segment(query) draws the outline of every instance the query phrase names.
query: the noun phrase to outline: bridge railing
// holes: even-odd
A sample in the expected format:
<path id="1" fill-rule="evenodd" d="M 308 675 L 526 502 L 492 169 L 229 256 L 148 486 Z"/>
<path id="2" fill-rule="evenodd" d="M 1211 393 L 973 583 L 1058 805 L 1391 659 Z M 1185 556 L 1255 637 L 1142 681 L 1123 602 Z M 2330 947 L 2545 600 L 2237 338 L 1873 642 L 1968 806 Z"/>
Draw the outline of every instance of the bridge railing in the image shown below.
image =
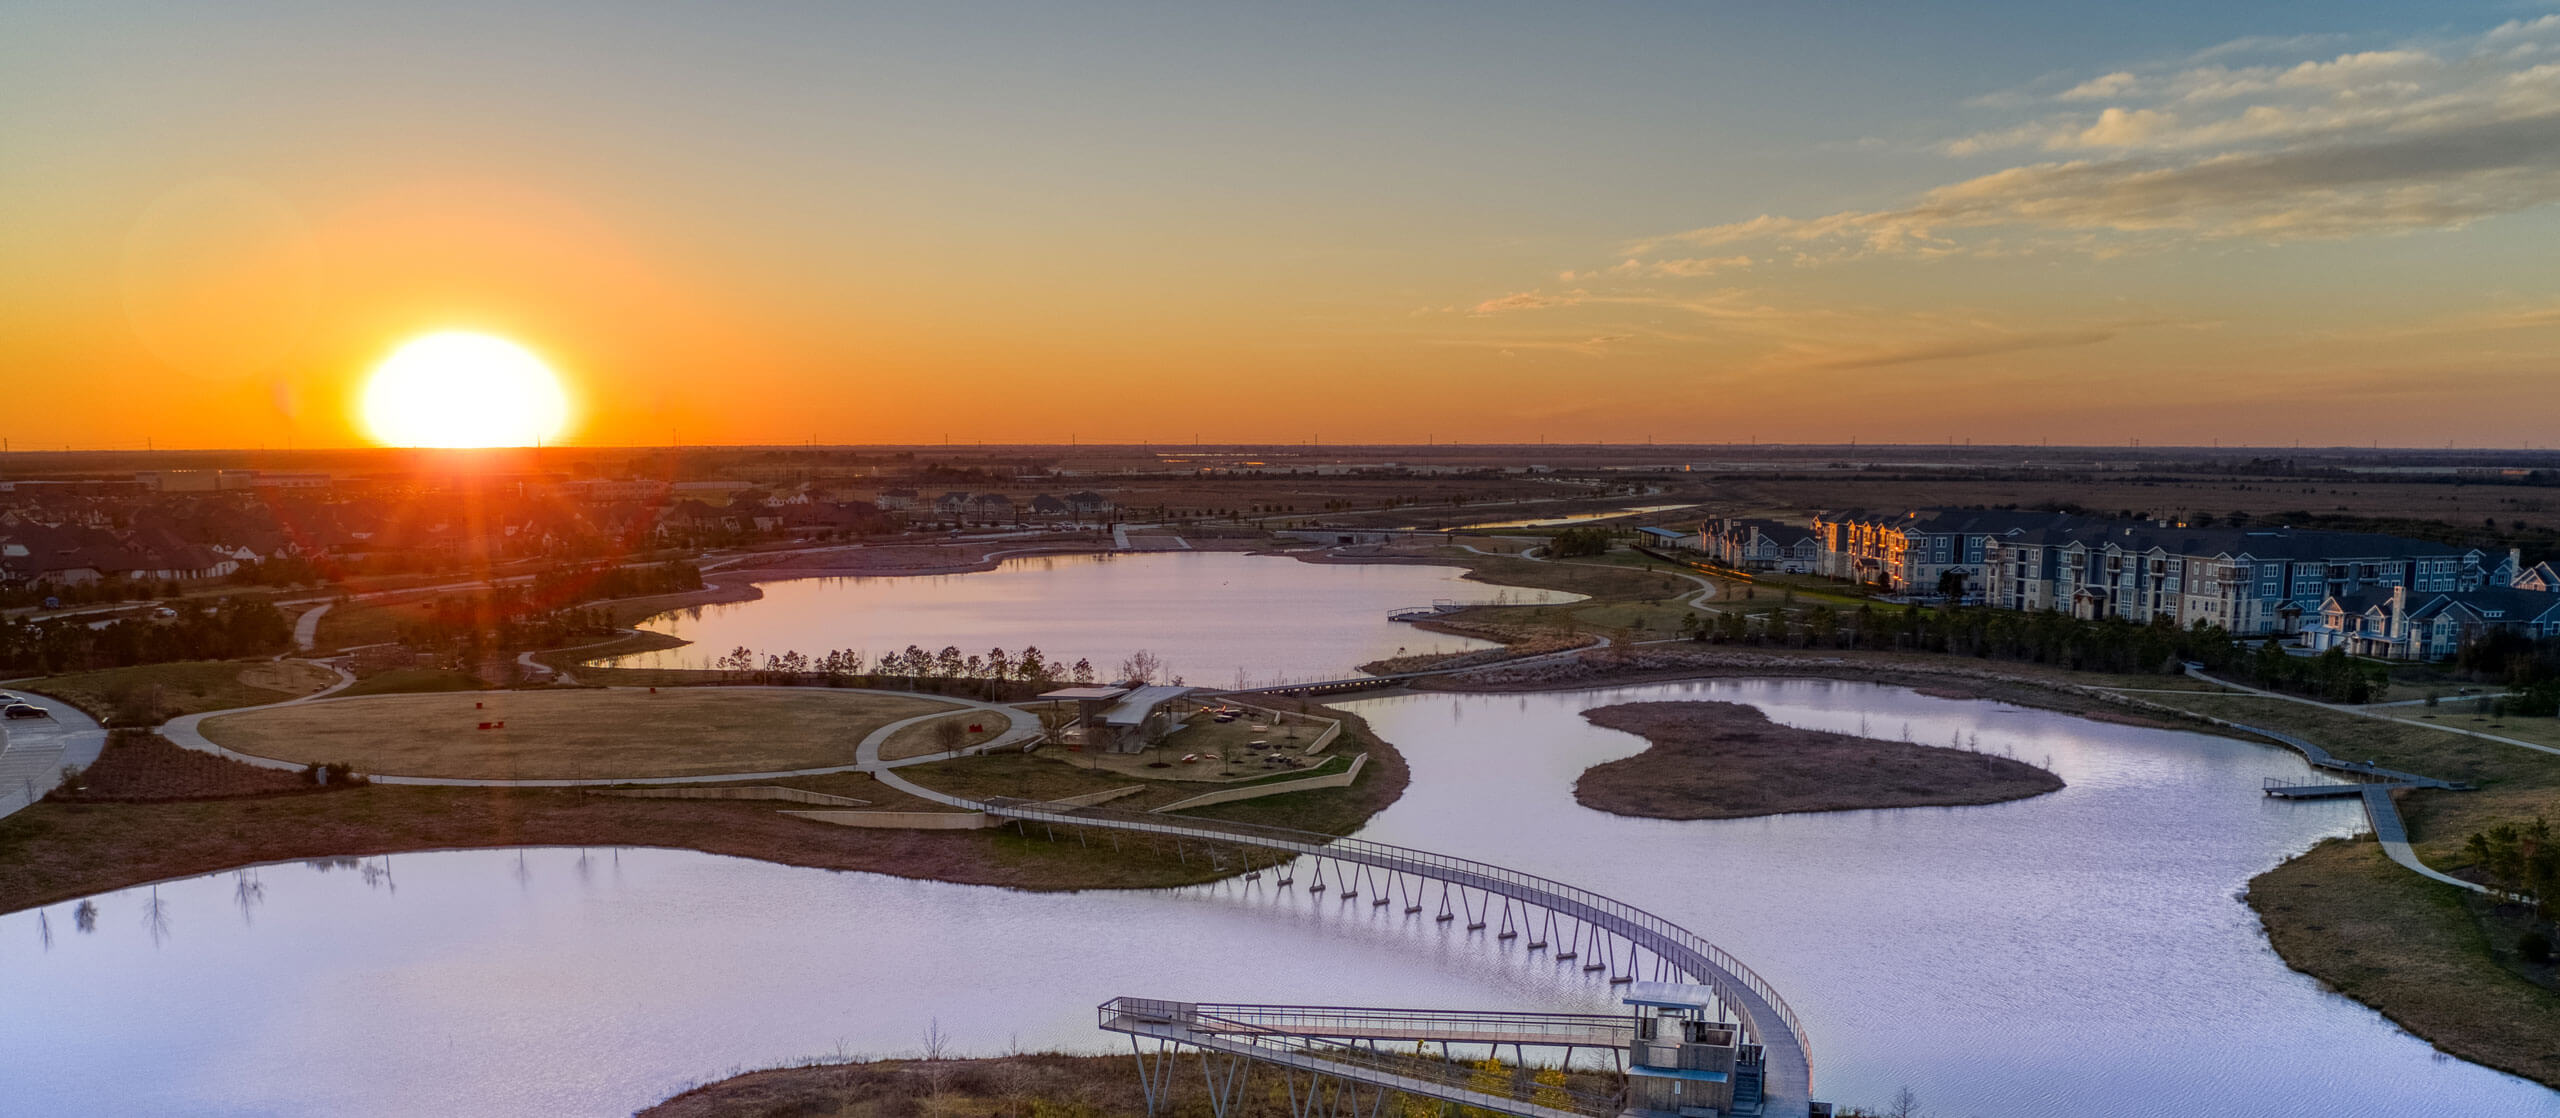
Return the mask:
<path id="1" fill-rule="evenodd" d="M 1622 1047 L 1633 1035 L 1632 1019 L 1627 1016 L 1531 1012 L 1218 1003 L 1197 1003 L 1194 1008 L 1202 1018 L 1241 1024 L 1254 1033 L 1286 1033 L 1324 1037 L 1387 1037 L 1440 1039 L 1461 1034 L 1501 1034 L 1506 1044 L 1594 1047 Z"/>
<path id="2" fill-rule="evenodd" d="M 1811 1061 L 1810 1041 L 1797 1015 L 1773 986 L 1724 950 L 1671 921 L 1621 901 L 1571 885 L 1493 864 L 1360 839 L 1240 823 L 1168 823 L 1160 817 L 1123 816 L 1107 811 L 1057 813 L 1013 800 L 978 804 L 978 809 L 997 816 L 1062 825 L 1100 825 L 1117 829 L 1193 837 L 1222 838 L 1295 853 L 1357 860 L 1392 868 L 1400 864 L 1440 871 L 1431 875 L 1461 885 L 1460 876 L 1498 883 L 1604 915 L 1653 939 L 1655 955 L 1666 955 L 1665 945 L 1685 951 L 1735 979 L 1773 1011 L 1801 1050 L 1809 1072 Z M 1713 986 L 1719 976 L 1704 973 L 1694 977 Z"/>
<path id="3" fill-rule="evenodd" d="M 1511 1113 L 1576 1113 L 1594 1118 L 1609 1118 L 1623 1112 L 1623 1092 L 1595 1092 L 1571 1081 L 1541 1083 L 1527 1077 L 1529 1069 L 1505 1065 L 1495 1074 L 1465 1062 L 1431 1055 L 1418 1044 L 1410 1051 L 1352 1044 L 1257 1029 L 1249 1022 L 1227 1018 L 1209 1011 L 1234 1007 L 1119 997 L 1097 1007 L 1100 1027 L 1178 1043 L 1222 1045 L 1229 1054 L 1241 1049 L 1255 1058 L 1404 1089 L 1420 1084 L 1437 1089 L 1430 1093 L 1477 1105 L 1528 1102 L 1528 1107 L 1512 1107 Z M 1486 1082 L 1497 1073 L 1499 1082 Z"/>

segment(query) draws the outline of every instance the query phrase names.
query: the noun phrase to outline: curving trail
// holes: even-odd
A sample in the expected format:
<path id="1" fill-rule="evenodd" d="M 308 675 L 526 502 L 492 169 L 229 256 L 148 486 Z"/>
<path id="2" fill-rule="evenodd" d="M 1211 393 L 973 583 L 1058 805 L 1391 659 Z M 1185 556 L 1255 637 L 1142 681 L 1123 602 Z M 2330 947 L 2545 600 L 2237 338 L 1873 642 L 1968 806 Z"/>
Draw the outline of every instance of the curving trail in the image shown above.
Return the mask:
<path id="1" fill-rule="evenodd" d="M 870 732 L 857 746 L 855 763 L 793 770 L 673 776 L 508 779 L 443 777 L 368 773 L 367 778 L 376 784 L 444 787 L 561 788 L 631 785 L 688 785 L 791 778 L 873 770 L 929 762 L 963 754 L 994 751 L 1028 742 L 1043 733 L 1036 714 L 996 703 L 939 695 L 931 699 L 951 704 L 954 710 L 939 710 L 889 723 Z M 878 759 L 879 748 L 897 729 L 972 708 L 1002 715 L 1008 721 L 1008 730 L 990 741 L 955 752 L 888 761 Z M 170 720 L 158 730 L 163 737 L 182 747 L 264 768 L 301 771 L 306 764 L 239 752 L 214 743 L 202 733 L 201 724 L 206 718 L 316 702 L 355 703 L 398 696 L 359 696 L 331 699 L 327 697 L 354 681 L 341 670 L 342 682 L 331 690 L 277 703 L 187 715 Z M 806 693 L 810 688 L 745 686 L 730 690 L 767 690 Z M 844 691 L 910 698 L 918 696 L 905 692 L 840 689 Z M 602 688 L 611 691 L 637 691 L 641 688 Z"/>

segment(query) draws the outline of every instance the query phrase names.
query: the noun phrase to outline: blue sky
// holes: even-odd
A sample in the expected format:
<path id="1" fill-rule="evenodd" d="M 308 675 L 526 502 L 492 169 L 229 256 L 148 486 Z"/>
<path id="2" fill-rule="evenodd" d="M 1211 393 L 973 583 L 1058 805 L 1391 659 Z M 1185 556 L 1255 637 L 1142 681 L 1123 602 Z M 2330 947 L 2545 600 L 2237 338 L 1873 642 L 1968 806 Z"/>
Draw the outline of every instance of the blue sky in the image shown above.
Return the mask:
<path id="1" fill-rule="evenodd" d="M 137 386 L 142 411 L 77 420 L 72 442 L 346 439 L 347 385 L 401 337 L 457 325 L 507 333 L 552 356 L 586 397 L 581 439 L 642 442 L 678 414 L 705 439 L 934 439 L 955 422 L 988 441 L 1056 437 L 1059 410 L 1097 389 L 1152 401 L 1086 438 L 1188 436 L 1208 403 L 1212 438 L 1406 438 L 1394 415 L 1436 408 L 1440 438 L 1625 438 L 1636 415 L 1656 438 L 2110 440 L 2131 425 L 2148 441 L 2534 443 L 2559 401 L 2560 281 L 2548 259 L 2560 180 L 2560 18 L 2549 5 L 2249 4 L 1004 5 L 1000 4 L 54 5 L 9 2 L 0 15 L 0 380 L 38 394 L 71 376 Z M 706 370 L 793 405 L 705 404 L 688 389 Z M 2492 394 L 2520 405 L 2484 413 L 2438 400 Z M 1383 407 L 1347 418 L 1333 397 L 1351 387 Z"/>

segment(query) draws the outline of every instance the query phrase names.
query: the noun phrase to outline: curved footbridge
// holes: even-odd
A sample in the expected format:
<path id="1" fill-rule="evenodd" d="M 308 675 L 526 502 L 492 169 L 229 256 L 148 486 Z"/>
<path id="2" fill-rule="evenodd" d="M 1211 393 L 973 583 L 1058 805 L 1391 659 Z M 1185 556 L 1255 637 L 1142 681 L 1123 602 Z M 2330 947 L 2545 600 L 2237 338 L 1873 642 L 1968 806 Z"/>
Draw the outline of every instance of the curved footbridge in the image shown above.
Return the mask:
<path id="1" fill-rule="evenodd" d="M 1811 1102 L 1811 1053 L 1802 1023 L 1773 986 L 1723 950 L 1669 920 L 1589 890 L 1493 864 L 1365 840 L 1284 829 L 1096 808 L 1074 809 L 1013 799 L 970 800 L 933 791 L 884 768 L 875 775 L 913 795 L 1055 833 L 1061 828 L 1160 843 L 1191 857 L 1239 856 L 1249 878 L 1270 870 L 1284 888 L 1308 865 L 1310 894 L 1331 890 L 1347 904 L 1366 894 L 1374 908 L 1402 902 L 1406 914 L 1419 914 L 1436 899 L 1435 922 L 1465 920 L 1467 931 L 1484 931 L 1560 960 L 1580 958 L 1587 972 L 1607 971 L 1613 984 L 1627 984 L 1646 976 L 1710 991 L 1716 1017 L 1732 1016 L 1747 1070 L 1736 1073 L 1758 1089 L 1753 1113 L 1794 1118 L 1828 1111 Z M 1294 1048 L 1289 1056 L 1227 1035 L 1215 1045 L 1204 1042 L 1212 1032 L 1195 1029 L 1181 1035 L 1149 1033 L 1174 1042 L 1294 1067 L 1316 1058 Z M 1537 1103 L 1530 1098 L 1448 1100 L 1523 1118 L 1560 1118 L 1558 1108 Z M 1331 1072 L 1343 1081 L 1375 1085 L 1412 1074 L 1345 1063 Z"/>

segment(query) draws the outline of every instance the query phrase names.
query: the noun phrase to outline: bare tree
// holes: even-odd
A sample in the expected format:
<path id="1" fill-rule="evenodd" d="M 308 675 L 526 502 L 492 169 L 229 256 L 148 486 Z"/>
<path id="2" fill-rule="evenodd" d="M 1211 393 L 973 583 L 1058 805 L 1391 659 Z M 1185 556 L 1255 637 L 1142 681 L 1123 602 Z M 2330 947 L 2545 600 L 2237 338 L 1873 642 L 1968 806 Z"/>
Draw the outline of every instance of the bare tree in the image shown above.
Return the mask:
<path id="1" fill-rule="evenodd" d="M 1884 1114 L 1890 1118 L 1921 1118 L 1923 1113 L 1916 1092 L 1907 1084 L 1898 1089 Z"/>
<path id="2" fill-rule="evenodd" d="M 1140 649 L 1132 653 L 1120 666 L 1121 679 L 1130 684 L 1143 686 L 1154 682 L 1164 668 L 1162 660 L 1150 650 Z"/>

